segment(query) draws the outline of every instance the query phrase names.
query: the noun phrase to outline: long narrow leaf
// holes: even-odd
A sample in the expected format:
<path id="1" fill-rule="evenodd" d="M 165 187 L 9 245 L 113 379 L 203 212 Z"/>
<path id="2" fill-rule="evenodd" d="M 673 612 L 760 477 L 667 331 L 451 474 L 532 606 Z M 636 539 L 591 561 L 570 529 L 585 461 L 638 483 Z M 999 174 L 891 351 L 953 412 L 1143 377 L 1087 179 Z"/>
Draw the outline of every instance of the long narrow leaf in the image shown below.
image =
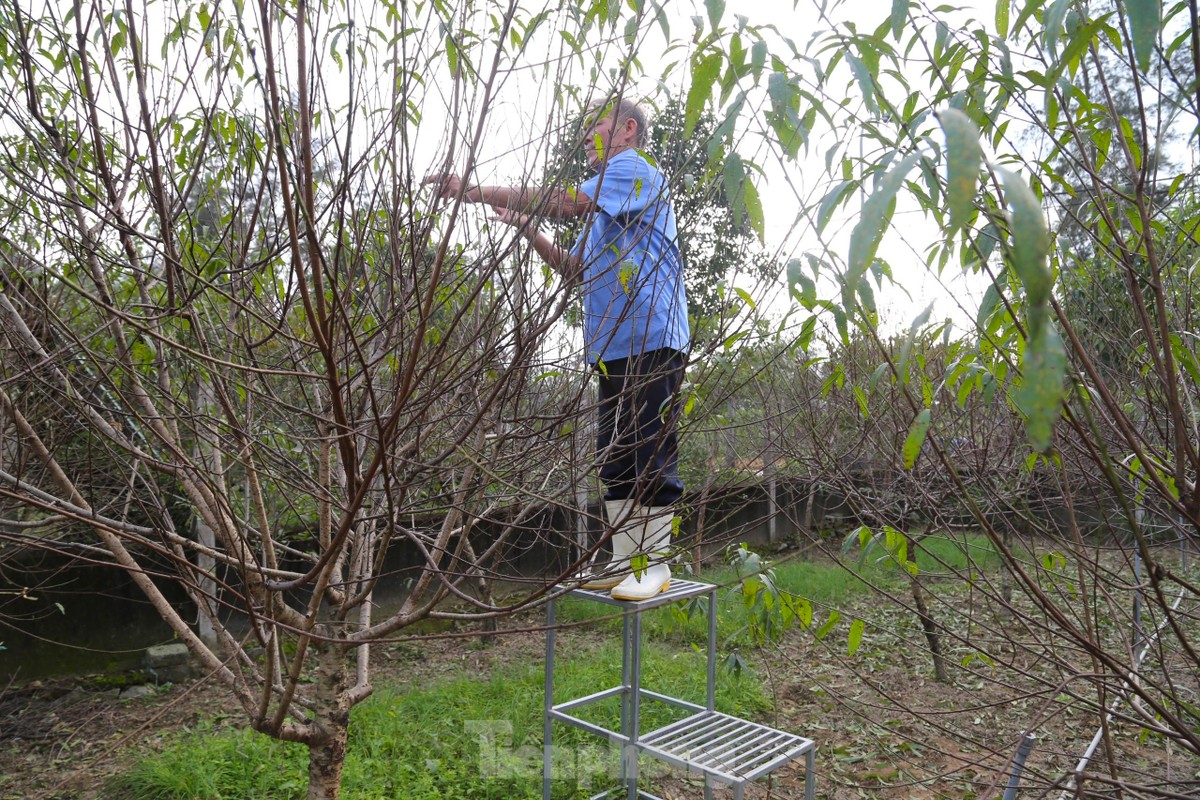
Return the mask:
<path id="1" fill-rule="evenodd" d="M 926 439 L 931 422 L 931 411 L 928 407 L 920 411 L 910 426 L 902 451 L 904 468 L 910 471 L 913 467 Z"/>
<path id="2" fill-rule="evenodd" d="M 1006 170 L 999 170 L 1004 182 L 1007 203 L 1010 210 L 1010 222 L 1012 241 L 1012 266 L 1025 287 L 1028 302 L 1032 305 L 1040 305 L 1048 300 L 1052 282 L 1048 261 L 1050 245 L 1048 225 L 1040 204 L 1030 187 L 1019 175 Z"/>
<path id="3" fill-rule="evenodd" d="M 895 166 L 881 181 L 876 191 L 864 204 L 861 216 L 851 235 L 849 255 L 849 268 L 846 280 L 847 286 L 856 286 L 861 276 L 865 273 L 874 257 L 886 226 L 890 206 L 908 173 L 921 157 L 915 152 Z"/>
<path id="4" fill-rule="evenodd" d="M 968 116 L 959 110 L 951 108 L 943 111 L 938 116 L 946 138 L 947 186 L 947 199 L 952 230 L 957 230 L 966 224 L 974 207 L 973 202 L 979 179 L 979 170 L 983 156 L 978 129 Z"/>
<path id="5" fill-rule="evenodd" d="M 1130 24 L 1132 41 L 1139 68 L 1144 72 L 1148 70 L 1151 56 L 1162 22 L 1162 7 L 1161 0 L 1127 0 L 1126 7 Z"/>

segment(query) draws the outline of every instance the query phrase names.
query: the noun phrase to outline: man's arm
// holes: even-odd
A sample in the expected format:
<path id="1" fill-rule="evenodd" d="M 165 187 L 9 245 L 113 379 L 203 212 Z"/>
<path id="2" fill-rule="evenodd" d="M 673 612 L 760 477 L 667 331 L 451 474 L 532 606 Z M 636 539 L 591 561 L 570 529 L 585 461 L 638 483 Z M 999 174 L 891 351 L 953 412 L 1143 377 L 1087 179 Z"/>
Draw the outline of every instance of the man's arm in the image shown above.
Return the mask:
<path id="1" fill-rule="evenodd" d="M 582 215 L 595 209 L 593 201 L 585 194 L 571 190 L 549 187 L 514 188 L 497 186 L 468 185 L 464 192 L 462 179 L 456 174 L 434 174 L 426 177 L 421 184 L 435 184 L 439 186 L 438 193 L 444 199 L 453 199 L 461 191 L 466 202 L 487 204 L 499 209 L 505 209 L 524 214 L 535 214 L 555 219 L 565 219 Z"/>
<path id="2" fill-rule="evenodd" d="M 583 270 L 582 259 L 571 251 L 556 244 L 547 236 L 538 230 L 532 217 L 506 208 L 496 207 L 494 219 L 514 227 L 530 241 L 541 258 L 565 280 L 568 285 L 572 285 L 581 279 Z"/>

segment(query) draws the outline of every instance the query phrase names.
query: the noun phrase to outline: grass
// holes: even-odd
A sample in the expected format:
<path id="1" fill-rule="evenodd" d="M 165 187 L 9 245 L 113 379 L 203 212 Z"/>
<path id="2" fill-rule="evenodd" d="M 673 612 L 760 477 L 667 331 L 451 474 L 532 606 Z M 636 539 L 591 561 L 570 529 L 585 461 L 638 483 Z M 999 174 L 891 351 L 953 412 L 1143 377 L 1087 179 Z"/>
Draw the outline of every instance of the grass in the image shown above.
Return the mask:
<path id="1" fill-rule="evenodd" d="M 353 711 L 341 796 L 347 800 L 393 800 L 397 798 L 541 798 L 543 669 L 541 663 L 509 665 L 484 678 L 451 677 L 419 690 L 383 689 Z M 302 746 L 276 742 L 250 731 L 216 730 L 211 724 L 182 735 L 161 753 L 143 759 L 109 786 L 107 795 L 117 800 L 293 800 L 304 796 L 308 755 Z M 591 797 L 616 769 L 616 754 L 605 742 L 576 729 L 555 725 L 555 775 L 568 778 L 556 784 L 555 798 Z M 619 643 L 590 646 L 570 654 L 571 639 L 561 638 L 555 673 L 555 701 L 582 696 L 619 683 L 621 656 Z M 644 648 L 643 686 L 684 699 L 703 701 L 705 676 L 704 654 L 649 641 Z M 722 675 L 718 677 L 717 708 L 731 714 L 753 717 L 769 708 L 760 685 L 751 675 Z M 615 700 L 593 706 L 577 715 L 610 728 L 618 728 L 619 708 Z M 643 732 L 680 717 L 681 713 L 656 702 L 642 706 Z"/>
<path id="2" fill-rule="evenodd" d="M 946 574 L 951 570 L 964 573 L 977 572 L 986 572 L 999 568 L 1001 564 L 1001 558 L 991 541 L 985 536 L 978 534 L 971 534 L 955 537 L 940 534 L 928 536 L 921 540 L 921 562 L 927 572 L 941 575 Z"/>

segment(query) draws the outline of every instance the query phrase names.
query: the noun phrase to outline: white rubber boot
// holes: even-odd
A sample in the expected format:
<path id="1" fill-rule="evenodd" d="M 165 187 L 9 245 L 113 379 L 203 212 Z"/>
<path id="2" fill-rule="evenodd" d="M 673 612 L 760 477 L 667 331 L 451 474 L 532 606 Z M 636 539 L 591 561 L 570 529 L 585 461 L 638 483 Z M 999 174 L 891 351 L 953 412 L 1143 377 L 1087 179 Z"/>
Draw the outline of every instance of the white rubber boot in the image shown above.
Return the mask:
<path id="1" fill-rule="evenodd" d="M 639 574 L 631 574 L 613 588 L 610 595 L 615 599 L 630 601 L 647 600 L 666 590 L 670 585 L 671 569 L 667 561 L 670 548 L 674 515 L 671 507 L 646 507 L 638 510 L 637 516 L 644 524 L 641 528 L 641 536 L 635 551 L 648 557 L 650 565 Z"/>
<path id="2" fill-rule="evenodd" d="M 586 570 L 581 588 L 591 590 L 611 589 L 619 584 L 631 574 L 630 559 L 636 553 L 639 540 L 641 519 L 635 513 L 633 499 L 604 501 L 607 524 L 615 528 L 611 541 L 612 557 L 607 563 L 593 565 Z"/>

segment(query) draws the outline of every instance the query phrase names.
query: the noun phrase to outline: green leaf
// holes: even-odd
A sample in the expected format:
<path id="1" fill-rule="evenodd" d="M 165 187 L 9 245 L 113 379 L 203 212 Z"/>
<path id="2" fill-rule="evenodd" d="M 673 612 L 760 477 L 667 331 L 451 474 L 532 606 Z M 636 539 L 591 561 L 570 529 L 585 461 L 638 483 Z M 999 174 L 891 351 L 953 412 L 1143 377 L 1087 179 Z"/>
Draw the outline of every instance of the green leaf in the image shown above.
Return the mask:
<path id="1" fill-rule="evenodd" d="M 1105 128 L 1093 133 L 1091 137 L 1092 142 L 1095 146 L 1095 169 L 1098 170 L 1102 169 L 1108 158 L 1111 146 L 1112 136 L 1112 128 Z"/>
<path id="2" fill-rule="evenodd" d="M 864 621 L 860 619 L 855 619 L 852 623 L 849 631 L 848 654 L 853 657 L 861 646 L 865 625 Z"/>
<path id="3" fill-rule="evenodd" d="M 803 324 L 799 335 L 796 340 L 798 345 L 804 350 L 807 351 L 814 337 L 817 319 L 815 315 L 808 318 Z"/>
<path id="4" fill-rule="evenodd" d="M 458 75 L 458 48 L 452 35 L 448 33 L 446 39 L 446 55 L 449 68 L 451 75 Z"/>
<path id="5" fill-rule="evenodd" d="M 768 50 L 768 46 L 765 41 L 760 39 L 754 43 L 751 49 L 751 70 L 756 82 L 760 80 L 765 64 Z"/>
<path id="6" fill-rule="evenodd" d="M 835 326 L 838 332 L 841 342 L 848 347 L 850 342 L 848 327 L 848 322 L 845 311 L 839 306 L 833 306 L 830 310 L 834 316 Z"/>
<path id="7" fill-rule="evenodd" d="M 1200 386 L 1200 361 L 1197 357 L 1196 353 L 1189 350 L 1184 342 L 1178 334 L 1171 334 L 1170 340 L 1171 349 L 1180 366 L 1189 376 L 1194 385 Z"/>
<path id="8" fill-rule="evenodd" d="M 1140 167 L 1142 160 L 1142 152 L 1137 140 L 1138 138 L 1128 117 L 1122 116 L 1120 119 L 1121 134 L 1125 145 L 1129 150 L 1135 164 Z"/>
<path id="9" fill-rule="evenodd" d="M 637 38 L 640 31 L 640 19 L 637 15 L 629 17 L 626 23 L 624 31 L 624 39 L 627 46 L 632 49 L 637 46 Z"/>
<path id="10" fill-rule="evenodd" d="M 685 107 L 685 118 L 684 137 L 691 136 L 700 117 L 711 96 L 713 86 L 719 74 L 721 63 L 721 53 L 713 53 L 699 60 L 694 66 L 692 72 L 692 84 L 689 90 Z"/>
<path id="11" fill-rule="evenodd" d="M 817 223 L 817 232 L 822 232 L 828 224 L 835 210 L 857 184 L 853 181 L 842 181 L 822 199 L 818 210 Z"/>
<path id="12" fill-rule="evenodd" d="M 805 598 L 785 593 L 782 596 L 791 613 L 794 617 L 803 627 L 807 628 L 811 626 L 813 618 L 813 609 L 811 603 Z"/>
<path id="13" fill-rule="evenodd" d="M 1043 0 L 1027 0 L 1027 2 L 1023 5 L 1015 23 L 1010 31 L 1014 36 L 1019 35 L 1025 24 L 1044 4 Z"/>
<path id="14" fill-rule="evenodd" d="M 886 361 L 876 366 L 868 382 L 868 392 L 874 393 L 878 385 L 880 380 L 889 370 L 889 365 Z"/>
<path id="15" fill-rule="evenodd" d="M 910 470 L 912 469 L 926 439 L 931 422 L 931 409 L 926 408 L 921 410 L 911 424 L 905 441 L 903 445 L 902 456 L 905 469 Z"/>
<path id="16" fill-rule="evenodd" d="M 857 287 L 857 291 L 860 303 L 862 307 L 868 314 L 874 316 L 877 312 L 877 308 L 872 287 L 868 278 L 865 274 L 860 280 Z"/>
<path id="17" fill-rule="evenodd" d="M 851 235 L 846 284 L 853 287 L 866 271 L 874 257 L 888 220 L 893 201 L 907 174 L 920 158 L 919 153 L 912 153 L 884 176 L 874 194 L 864 203 L 860 218 Z"/>
<path id="18" fill-rule="evenodd" d="M 1052 74 L 1061 74 L 1065 71 L 1073 70 L 1079 59 L 1092 44 L 1097 32 L 1106 26 L 1106 20 L 1100 19 L 1085 25 L 1076 27 L 1071 35 L 1071 40 L 1065 48 Z"/>
<path id="19" fill-rule="evenodd" d="M 1127 0 L 1125 5 L 1130 24 L 1132 41 L 1139 68 L 1144 72 L 1148 70 L 1150 60 L 1162 21 L 1162 9 L 1161 0 Z"/>
<path id="20" fill-rule="evenodd" d="M 896 41 L 900 41 L 905 26 L 907 21 L 908 10 L 910 5 L 909 0 L 893 0 L 891 15 L 891 28 L 893 36 Z"/>
<path id="21" fill-rule="evenodd" d="M 995 23 L 998 35 L 1002 39 L 1007 39 L 1008 33 L 1010 6 L 1010 0 L 997 0 L 995 11 Z"/>
<path id="22" fill-rule="evenodd" d="M 816 300 L 816 289 L 815 282 L 808 277 L 803 268 L 803 263 L 798 259 L 790 259 L 786 268 L 789 291 L 792 297 L 810 311 Z M 800 287 L 798 292 L 796 288 L 798 283 Z"/>
<path id="23" fill-rule="evenodd" d="M 791 150 L 790 140 L 798 137 L 797 130 L 799 123 L 798 111 L 799 107 L 799 91 L 792 76 L 780 69 L 772 72 L 768 79 L 768 92 L 772 107 L 771 117 L 772 123 L 785 147 Z M 794 146 L 798 148 L 798 143 Z"/>
<path id="24" fill-rule="evenodd" d="M 738 154 L 734 153 L 727 158 L 723 173 L 723 187 L 727 196 L 729 210 L 734 220 L 738 225 L 742 224 L 744 217 L 749 216 L 751 226 L 758 232 L 762 227 L 762 208 L 756 191 L 748 176 L 743 162 Z"/>
<path id="25" fill-rule="evenodd" d="M 979 330 L 985 330 L 987 322 L 1001 301 L 1001 295 L 995 284 L 991 282 L 986 290 L 976 318 L 976 325 Z"/>
<path id="26" fill-rule="evenodd" d="M 870 413 L 868 399 L 864 391 L 859 386 L 854 386 L 852 391 L 858 405 L 861 414 L 864 419 L 869 419 Z"/>
<path id="27" fill-rule="evenodd" d="M 1056 50 L 1058 39 L 1063 29 L 1063 21 L 1074 0 L 1057 0 L 1046 12 L 1043 19 L 1044 28 L 1043 35 L 1043 40 L 1047 51 L 1053 54 Z"/>
<path id="28" fill-rule="evenodd" d="M 945 109 L 938 116 L 946 138 L 947 184 L 947 201 L 949 206 L 951 230 L 956 230 L 965 225 L 974 210 L 974 199 L 979 179 L 979 171 L 983 156 L 978 129 L 967 115 L 955 109 Z"/>
<path id="29" fill-rule="evenodd" d="M 831 609 L 825 621 L 816 632 L 815 636 L 819 640 L 823 640 L 826 635 L 835 627 L 840 618 L 840 612 L 835 609 Z"/>
<path id="30" fill-rule="evenodd" d="M 875 98 L 875 83 L 874 78 L 866 64 L 861 60 L 854 56 L 847 54 L 846 59 L 854 76 L 859 84 L 862 92 L 864 101 L 870 110 L 878 114 L 880 110 Z"/>
<path id="31" fill-rule="evenodd" d="M 1026 348 L 1022 364 L 1022 381 L 1014 396 L 1014 402 L 1026 419 L 1026 432 L 1031 444 L 1040 452 L 1045 452 L 1051 444 L 1054 424 L 1060 416 L 1063 393 L 1063 383 L 1066 370 L 1066 355 L 1059 335 L 1053 324 L 1041 324 L 1032 334 Z"/>
<path id="32" fill-rule="evenodd" d="M 705 3 L 709 20 L 714 31 L 718 29 L 722 17 L 726 6 L 725 0 L 705 0 Z"/>
<path id="33" fill-rule="evenodd" d="M 1039 201 L 1027 183 L 1018 174 L 1000 168 L 1000 173 L 1004 183 L 1006 199 L 1010 212 L 1010 224 L 1012 239 L 1012 267 L 1026 288 L 1027 301 L 1033 305 L 1040 305 L 1048 301 L 1052 282 L 1052 276 L 1048 263 L 1050 244 L 1048 225 Z"/>
<path id="34" fill-rule="evenodd" d="M 912 322 L 904 343 L 897 365 L 897 371 L 902 382 L 907 382 L 907 364 L 915 341 L 922 328 L 929 321 L 934 305 L 931 301 Z"/>
<path id="35" fill-rule="evenodd" d="M 974 248 L 981 263 L 986 262 L 995 248 L 999 241 L 999 233 L 996 227 L 993 223 L 988 223 L 974 240 Z"/>
<path id="36" fill-rule="evenodd" d="M 754 184 L 747 175 L 743 183 L 744 203 L 750 226 L 757 235 L 760 242 L 765 244 L 765 217 L 760 197 Z"/>
<path id="37" fill-rule="evenodd" d="M 755 310 L 757 306 L 752 296 L 745 290 L 741 288 L 735 287 L 734 291 L 751 310 Z"/>

